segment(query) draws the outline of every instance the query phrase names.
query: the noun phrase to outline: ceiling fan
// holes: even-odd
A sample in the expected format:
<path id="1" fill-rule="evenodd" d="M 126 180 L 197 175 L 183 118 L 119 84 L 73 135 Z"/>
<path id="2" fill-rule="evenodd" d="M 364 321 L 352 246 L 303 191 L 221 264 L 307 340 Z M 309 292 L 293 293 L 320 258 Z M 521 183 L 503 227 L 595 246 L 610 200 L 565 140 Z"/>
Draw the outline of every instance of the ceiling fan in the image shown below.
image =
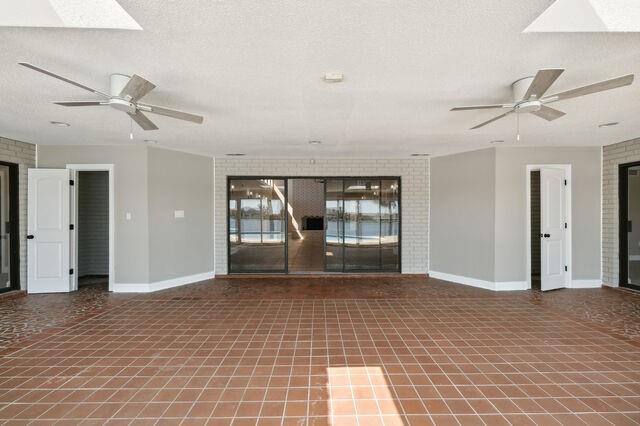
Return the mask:
<path id="1" fill-rule="evenodd" d="M 490 109 L 508 109 L 506 112 L 471 128 L 471 130 L 479 128 L 498 120 L 512 113 L 531 113 L 548 121 L 552 121 L 565 115 L 562 111 L 546 106 L 546 104 L 608 90 L 632 84 L 634 77 L 634 73 L 618 77 L 546 96 L 544 95 L 550 87 L 564 71 L 564 69 L 540 69 L 534 77 L 528 77 L 517 80 L 511 86 L 514 101 L 511 103 L 454 107 L 451 111 Z"/>
<path id="2" fill-rule="evenodd" d="M 158 128 L 144 113 L 152 113 L 200 124 L 204 121 L 202 116 L 180 111 L 139 102 L 143 97 L 157 86 L 136 74 L 131 77 L 120 74 L 111 74 L 110 79 L 110 87 L 109 94 L 102 92 L 29 63 L 22 62 L 18 64 L 60 80 L 93 93 L 104 98 L 96 101 L 70 101 L 52 102 L 58 105 L 69 107 L 98 106 L 108 106 L 127 113 L 143 130 L 157 130 Z"/>

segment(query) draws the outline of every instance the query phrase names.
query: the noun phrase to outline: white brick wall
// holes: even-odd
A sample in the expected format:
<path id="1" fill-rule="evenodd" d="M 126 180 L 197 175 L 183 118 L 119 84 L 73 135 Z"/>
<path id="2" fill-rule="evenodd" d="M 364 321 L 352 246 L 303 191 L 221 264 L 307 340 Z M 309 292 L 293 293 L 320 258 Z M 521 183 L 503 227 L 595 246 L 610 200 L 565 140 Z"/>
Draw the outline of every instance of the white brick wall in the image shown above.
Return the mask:
<path id="1" fill-rule="evenodd" d="M 616 286 L 619 284 L 619 227 L 618 178 L 619 164 L 640 161 L 640 138 L 631 140 L 603 147 L 602 196 L 603 203 L 602 210 L 602 275 L 604 284 Z"/>
<path id="2" fill-rule="evenodd" d="M 20 252 L 20 284 L 22 289 L 26 288 L 27 255 L 26 250 L 27 218 L 27 169 L 35 167 L 35 154 L 36 146 L 31 144 L 0 137 L 0 161 L 15 163 L 19 164 L 19 230 Z"/>
<path id="3" fill-rule="evenodd" d="M 428 262 L 429 190 L 429 161 L 424 159 L 397 160 L 359 160 L 355 159 L 317 160 L 312 164 L 310 160 L 274 159 L 254 159 L 244 158 L 238 159 L 216 158 L 214 166 L 214 256 L 216 274 L 227 274 L 227 199 L 226 188 L 227 176 L 395 176 L 401 176 L 402 233 L 401 237 L 402 251 L 402 273 L 426 273 Z"/>

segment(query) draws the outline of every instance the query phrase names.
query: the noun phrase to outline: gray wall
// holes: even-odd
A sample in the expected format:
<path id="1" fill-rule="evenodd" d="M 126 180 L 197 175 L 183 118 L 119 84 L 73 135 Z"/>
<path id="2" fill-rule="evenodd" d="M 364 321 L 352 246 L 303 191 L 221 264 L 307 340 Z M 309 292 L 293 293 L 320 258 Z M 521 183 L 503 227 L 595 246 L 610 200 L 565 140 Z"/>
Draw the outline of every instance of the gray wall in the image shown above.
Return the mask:
<path id="1" fill-rule="evenodd" d="M 78 234 L 78 259 L 77 272 L 78 276 L 93 275 L 108 275 L 109 271 L 109 190 L 108 171 L 80 171 L 76 180 L 76 187 L 78 191 L 78 216 L 76 224 L 76 230 Z"/>
<path id="2" fill-rule="evenodd" d="M 149 252 L 147 174 L 147 147 L 134 145 L 128 146 L 51 146 L 39 145 L 38 150 L 38 167 L 64 168 L 68 164 L 114 164 L 115 206 L 115 283 L 149 283 Z M 132 214 L 131 220 L 125 220 L 126 211 Z"/>
<path id="3" fill-rule="evenodd" d="M 600 181 L 601 147 L 505 147 L 496 149 L 496 192 L 495 281 L 526 281 L 526 164 L 571 164 L 572 168 L 572 258 L 573 266 L 572 279 L 579 280 L 600 279 L 600 246 L 601 242 L 600 211 L 601 196 Z"/>
<path id="4" fill-rule="evenodd" d="M 148 153 L 149 237 L 149 274 L 151 282 L 213 271 L 213 167 L 213 158 L 160 149 L 150 148 Z M 174 218 L 174 210 L 184 210 L 184 218 Z"/>
<path id="5" fill-rule="evenodd" d="M 495 198 L 495 149 L 487 149 L 436 158 L 431 159 L 430 177 L 431 191 L 431 205 L 430 270 L 490 281 L 494 281 L 494 234 Z"/>

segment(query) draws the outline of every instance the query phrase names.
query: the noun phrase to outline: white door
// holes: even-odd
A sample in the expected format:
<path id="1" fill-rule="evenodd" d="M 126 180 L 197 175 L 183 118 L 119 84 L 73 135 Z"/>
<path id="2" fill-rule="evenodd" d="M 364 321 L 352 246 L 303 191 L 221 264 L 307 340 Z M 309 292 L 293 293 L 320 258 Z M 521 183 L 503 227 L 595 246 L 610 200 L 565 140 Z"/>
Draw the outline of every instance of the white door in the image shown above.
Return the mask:
<path id="1" fill-rule="evenodd" d="M 27 292 L 32 293 L 70 292 L 69 251 L 70 247 L 69 214 L 70 199 L 69 194 L 69 169 L 28 169 L 28 237 L 27 252 L 28 269 Z"/>
<path id="2" fill-rule="evenodd" d="M 549 168 L 542 168 L 540 174 L 541 196 L 541 287 L 543 291 L 565 287 L 565 195 L 565 170 Z"/>

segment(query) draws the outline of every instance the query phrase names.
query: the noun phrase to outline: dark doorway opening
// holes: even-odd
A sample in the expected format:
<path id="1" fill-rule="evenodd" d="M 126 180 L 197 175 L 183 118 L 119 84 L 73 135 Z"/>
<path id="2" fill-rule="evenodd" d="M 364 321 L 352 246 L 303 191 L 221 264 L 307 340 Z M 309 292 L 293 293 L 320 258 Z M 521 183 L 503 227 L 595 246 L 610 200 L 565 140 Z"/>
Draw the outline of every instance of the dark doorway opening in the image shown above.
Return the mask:
<path id="1" fill-rule="evenodd" d="M 533 170 L 530 176 L 530 203 L 531 233 L 531 288 L 535 290 L 541 290 L 541 241 L 540 237 L 541 231 L 541 208 L 540 175 L 540 170 Z"/>
<path id="2" fill-rule="evenodd" d="M 75 226 L 77 227 L 77 270 L 79 287 L 93 284 L 108 285 L 109 275 L 109 178 L 108 171 L 78 171 L 76 178 L 78 197 L 77 218 Z"/>

